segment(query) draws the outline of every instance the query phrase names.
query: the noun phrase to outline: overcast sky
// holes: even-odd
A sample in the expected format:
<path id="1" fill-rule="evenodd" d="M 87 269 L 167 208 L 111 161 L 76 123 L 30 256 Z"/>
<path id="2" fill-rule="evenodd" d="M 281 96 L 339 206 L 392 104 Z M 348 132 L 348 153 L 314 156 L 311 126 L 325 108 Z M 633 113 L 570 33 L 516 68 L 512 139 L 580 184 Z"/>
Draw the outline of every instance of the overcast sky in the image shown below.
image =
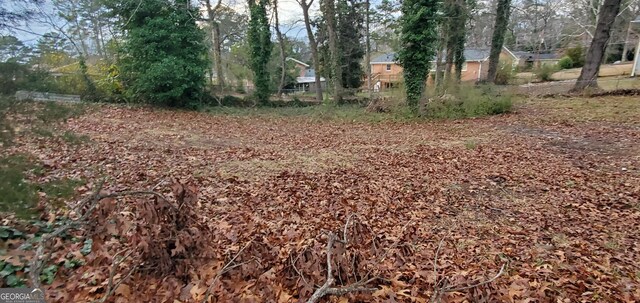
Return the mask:
<path id="1" fill-rule="evenodd" d="M 279 6 L 278 10 L 281 24 L 281 29 L 288 36 L 306 39 L 306 32 L 304 28 L 302 11 L 298 3 L 294 0 L 279 0 Z M 24 23 L 9 31 L 4 31 L 0 33 L 4 35 L 9 34 L 14 35 L 27 44 L 35 44 L 42 34 L 52 31 L 50 27 L 31 20 Z M 231 7 L 240 12 L 247 13 L 247 6 L 245 1 L 231 0 L 230 2 L 223 0 L 223 3 L 227 3 Z M 0 0 L 0 5 L 10 10 L 16 9 L 12 0 L 6 1 Z M 311 10 L 312 19 L 318 12 L 318 4 L 319 0 L 315 0 Z M 42 7 L 43 11 L 52 11 L 50 1 L 46 1 Z"/>

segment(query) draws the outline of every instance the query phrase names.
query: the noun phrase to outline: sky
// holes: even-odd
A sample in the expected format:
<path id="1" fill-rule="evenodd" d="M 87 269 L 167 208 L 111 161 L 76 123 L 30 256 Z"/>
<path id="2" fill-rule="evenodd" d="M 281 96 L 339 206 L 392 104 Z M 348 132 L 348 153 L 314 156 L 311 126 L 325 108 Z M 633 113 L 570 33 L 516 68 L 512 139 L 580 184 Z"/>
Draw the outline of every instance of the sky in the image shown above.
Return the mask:
<path id="1" fill-rule="evenodd" d="M 306 32 L 304 27 L 302 11 L 298 3 L 294 0 L 279 0 L 279 6 L 278 10 L 279 14 L 281 31 L 290 37 L 294 37 L 302 39 L 306 39 Z M 52 31 L 51 27 L 46 25 L 40 24 L 33 20 L 29 20 L 9 31 L 0 31 L 0 34 L 6 35 L 9 34 L 16 36 L 25 43 L 31 45 L 35 44 L 42 34 Z M 247 13 L 247 6 L 245 1 L 241 0 L 223 0 L 223 3 L 241 12 Z M 10 10 L 18 9 L 12 0 L 6 1 L 0 0 L 0 5 Z M 318 12 L 318 4 L 319 0 L 315 0 L 312 6 L 310 14 L 313 18 Z M 40 8 L 45 12 L 51 12 L 52 8 L 51 1 L 45 1 L 45 4 Z"/>

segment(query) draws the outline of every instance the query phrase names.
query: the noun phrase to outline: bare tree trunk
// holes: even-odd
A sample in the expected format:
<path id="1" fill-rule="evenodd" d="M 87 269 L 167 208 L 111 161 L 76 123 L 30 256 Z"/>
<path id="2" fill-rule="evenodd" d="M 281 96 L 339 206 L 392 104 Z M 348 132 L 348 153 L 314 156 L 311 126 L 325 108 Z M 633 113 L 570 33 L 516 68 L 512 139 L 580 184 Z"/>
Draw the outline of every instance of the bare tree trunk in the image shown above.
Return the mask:
<path id="1" fill-rule="evenodd" d="M 221 51 L 220 30 L 218 22 L 212 22 L 213 39 L 214 55 L 214 59 L 216 70 L 216 75 L 217 81 L 221 91 L 224 91 L 225 81 L 223 73 L 223 68 L 222 64 Z"/>
<path id="2" fill-rule="evenodd" d="M 445 32 L 443 27 L 441 24 L 440 30 L 440 34 L 437 52 L 436 53 L 436 61 L 435 76 L 434 83 L 436 90 L 436 92 L 440 92 L 443 82 L 442 76 L 443 60 L 443 55 L 445 43 Z"/>
<path id="3" fill-rule="evenodd" d="M 341 56 L 340 56 L 338 48 L 338 40 L 336 30 L 337 26 L 335 16 L 335 5 L 334 0 L 324 0 L 324 14 L 326 21 L 328 34 L 329 46 L 331 57 L 331 67 L 333 78 L 333 88 L 334 86 L 333 96 L 334 102 L 340 102 L 342 97 L 342 71 L 340 61 Z"/>
<path id="4" fill-rule="evenodd" d="M 275 21 L 275 28 L 278 41 L 279 42 L 281 67 L 280 81 L 278 86 L 277 95 L 280 98 L 282 95 L 282 91 L 284 87 L 285 83 L 286 71 L 286 60 L 285 43 L 283 35 L 279 27 L 278 0 L 273 0 L 273 5 Z"/>
<path id="5" fill-rule="evenodd" d="M 367 75 L 367 86 L 368 96 L 371 100 L 372 96 L 371 77 L 372 77 L 371 66 L 371 60 L 370 37 L 370 0 L 366 0 L 366 17 L 365 15 L 366 41 L 366 57 L 367 71 L 366 69 Z"/>
<path id="6" fill-rule="evenodd" d="M 449 46 L 446 51 L 445 67 L 444 76 L 444 84 L 446 88 L 452 83 L 452 71 L 454 63 L 454 60 L 455 48 L 453 45 L 449 45 Z"/>
<path id="7" fill-rule="evenodd" d="M 301 7 L 302 8 L 305 26 L 307 33 L 312 54 L 314 68 L 315 70 L 316 99 L 318 102 L 322 102 L 323 100 L 321 81 L 319 71 L 319 67 L 320 67 L 318 50 L 317 46 L 317 42 L 315 38 L 311 27 L 311 23 L 309 15 L 309 9 L 313 2 L 313 0 L 306 2 L 306 0 L 297 0 Z"/>
<path id="8" fill-rule="evenodd" d="M 495 83 L 499 62 L 499 57 L 503 47 L 505 32 L 507 28 L 509 20 L 511 0 L 498 0 L 498 3 L 496 11 L 496 16 L 492 38 L 492 41 L 489 59 L 487 82 Z"/>
<path id="9" fill-rule="evenodd" d="M 621 0 L 605 0 L 600 10 L 598 21 L 592 42 L 586 55 L 585 63 L 574 87 L 570 92 L 577 93 L 581 92 L 588 87 L 598 88 L 597 78 L 601 63 L 603 60 L 613 24 L 621 6 Z"/>
<path id="10" fill-rule="evenodd" d="M 220 30 L 218 22 L 215 20 L 217 11 L 221 6 L 221 0 L 218 1 L 215 7 L 212 7 L 210 0 L 206 0 L 205 5 L 207 9 L 208 16 L 208 20 L 211 27 L 212 35 L 213 52 L 214 62 L 216 73 L 217 82 L 220 88 L 220 92 L 223 92 L 225 83 L 224 78 L 222 65 L 221 52 Z"/>
<path id="11" fill-rule="evenodd" d="M 627 31 L 623 46 L 623 50 L 622 55 L 621 62 L 625 62 L 628 61 L 627 58 L 628 47 L 629 39 L 631 35 L 632 30 L 630 22 L 627 22 Z"/>

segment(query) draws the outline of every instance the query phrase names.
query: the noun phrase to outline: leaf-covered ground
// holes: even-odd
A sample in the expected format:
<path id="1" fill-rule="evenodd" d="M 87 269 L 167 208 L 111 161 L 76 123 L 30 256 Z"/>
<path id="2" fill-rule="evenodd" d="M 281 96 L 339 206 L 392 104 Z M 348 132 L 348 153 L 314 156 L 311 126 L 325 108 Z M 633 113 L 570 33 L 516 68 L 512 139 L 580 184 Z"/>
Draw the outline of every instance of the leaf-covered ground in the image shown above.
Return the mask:
<path id="1" fill-rule="evenodd" d="M 279 117 L 275 115 L 230 116 L 165 110 L 103 106 L 59 126 L 90 139 L 80 145 L 28 135 L 18 136 L 9 153 L 30 153 L 45 168 L 45 178 L 83 179 L 90 182 L 77 189 L 79 201 L 102 176 L 108 176 L 106 190 L 164 189 L 177 180 L 199 192 L 195 212 L 211 232 L 203 233 L 208 250 L 193 261 L 187 273 L 161 276 L 150 271 L 135 271 L 108 299 L 113 302 L 200 302 L 211 283 L 211 302 L 304 302 L 325 281 L 327 232 L 349 239 L 334 250 L 336 286 L 372 279 L 368 286 L 378 291 L 323 298 L 328 302 L 429 302 L 438 288 L 460 288 L 491 279 L 505 266 L 504 273 L 490 283 L 464 290 L 447 292 L 440 298 L 446 302 L 632 302 L 640 299 L 640 104 L 628 97 L 611 97 L 596 99 L 544 100 L 525 103 L 514 114 L 470 120 L 404 123 L 375 123 L 309 120 L 302 117 Z M 47 297 L 56 302 L 87 301 L 104 296 L 114 254 L 123 247 L 148 244 L 94 237 L 92 251 L 86 256 L 75 255 L 86 265 L 58 270 L 53 283 L 45 286 Z M 69 252 L 82 248 L 82 243 L 56 244 Z M 123 198 L 128 204 L 150 198 Z M 233 269 L 220 271 L 232 259 Z M 125 268 L 114 279 L 123 278 Z"/>

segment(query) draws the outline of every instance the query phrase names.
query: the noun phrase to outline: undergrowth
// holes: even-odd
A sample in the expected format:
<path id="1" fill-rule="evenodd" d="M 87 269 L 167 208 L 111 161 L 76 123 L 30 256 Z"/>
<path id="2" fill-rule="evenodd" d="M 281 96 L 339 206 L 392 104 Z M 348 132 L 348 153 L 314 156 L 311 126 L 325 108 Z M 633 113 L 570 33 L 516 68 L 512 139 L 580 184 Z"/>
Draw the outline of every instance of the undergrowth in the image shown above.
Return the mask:
<path id="1" fill-rule="evenodd" d="M 460 87 L 449 94 L 446 94 L 440 97 L 430 99 L 424 106 L 423 112 L 425 117 L 439 119 L 455 119 L 477 117 L 508 113 L 512 110 L 513 104 L 512 97 L 508 92 L 489 85 L 481 86 L 464 86 Z"/>
<path id="2" fill-rule="evenodd" d="M 64 200 L 72 197 L 76 187 L 84 183 L 80 180 L 50 178 L 47 182 L 37 183 L 28 180 L 34 180 L 43 175 L 43 168 L 24 154 L 14 155 L 6 154 L 4 147 L 11 145 L 15 137 L 24 132 L 31 133 L 43 138 L 58 138 L 70 145 L 77 145 L 88 141 L 88 137 L 79 135 L 69 131 L 62 132 L 55 127 L 56 123 L 68 120 L 85 112 L 86 108 L 84 104 L 44 102 L 17 101 L 13 98 L 1 97 L 0 102 L 0 153 L 0 195 L 0 212 L 11 213 L 15 214 L 17 218 L 25 219 L 34 217 L 36 213 L 35 209 L 40 199 L 40 192 L 49 206 L 59 207 L 63 205 Z"/>
<path id="3" fill-rule="evenodd" d="M 38 202 L 38 198 L 35 186 L 27 181 L 27 174 L 35 171 L 39 168 L 29 161 L 28 158 L 22 155 L 13 155 L 0 158 L 0 212 L 9 212 L 13 213 L 20 218 L 29 218 L 35 215 L 34 209 Z"/>

